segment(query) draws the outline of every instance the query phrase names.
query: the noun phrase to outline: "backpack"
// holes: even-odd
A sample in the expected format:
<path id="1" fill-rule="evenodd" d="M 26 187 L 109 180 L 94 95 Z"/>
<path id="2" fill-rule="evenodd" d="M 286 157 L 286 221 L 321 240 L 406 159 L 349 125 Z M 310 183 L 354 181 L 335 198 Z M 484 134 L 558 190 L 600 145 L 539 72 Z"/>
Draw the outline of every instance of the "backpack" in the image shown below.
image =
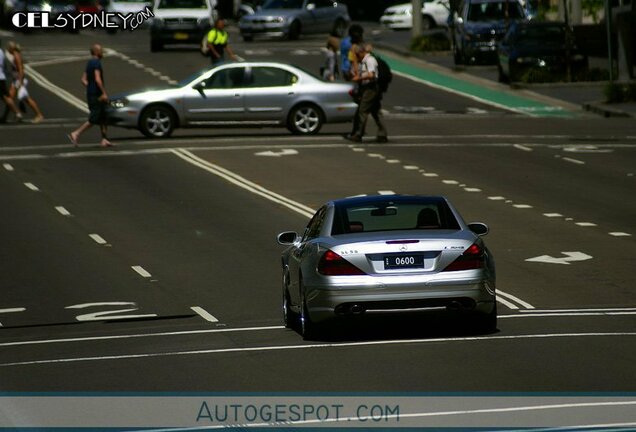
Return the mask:
<path id="1" fill-rule="evenodd" d="M 210 56 L 210 51 L 208 45 L 208 32 L 206 32 L 201 42 L 200 51 L 203 56 Z"/>
<path id="2" fill-rule="evenodd" d="M 378 72 L 379 76 L 377 82 L 378 80 L 378 85 L 380 92 L 385 93 L 388 89 L 389 85 L 393 79 L 393 75 L 391 69 L 387 63 L 381 57 L 375 56 L 378 64 Z"/>

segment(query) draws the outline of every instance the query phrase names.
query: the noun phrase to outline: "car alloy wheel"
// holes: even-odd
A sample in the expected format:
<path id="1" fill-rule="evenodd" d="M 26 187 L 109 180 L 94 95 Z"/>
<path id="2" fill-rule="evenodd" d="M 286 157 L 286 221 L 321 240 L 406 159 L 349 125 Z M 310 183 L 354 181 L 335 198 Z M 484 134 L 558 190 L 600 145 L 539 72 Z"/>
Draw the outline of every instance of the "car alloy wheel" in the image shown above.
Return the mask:
<path id="1" fill-rule="evenodd" d="M 293 109 L 290 118 L 289 127 L 292 132 L 298 134 L 314 134 L 318 132 L 322 125 L 322 114 L 314 105 L 302 105 Z"/>
<path id="2" fill-rule="evenodd" d="M 146 137 L 157 138 L 169 137 L 174 130 L 175 122 L 174 116 L 172 112 L 168 107 L 162 106 L 152 106 L 144 110 L 141 117 L 140 124 L 141 131 Z"/>

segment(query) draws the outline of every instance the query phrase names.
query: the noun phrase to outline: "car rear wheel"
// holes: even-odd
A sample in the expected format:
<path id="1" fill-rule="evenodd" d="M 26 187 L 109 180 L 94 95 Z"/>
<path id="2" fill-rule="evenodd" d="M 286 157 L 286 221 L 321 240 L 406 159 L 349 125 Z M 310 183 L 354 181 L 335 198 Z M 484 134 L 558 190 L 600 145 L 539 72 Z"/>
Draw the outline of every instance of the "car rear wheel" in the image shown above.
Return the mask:
<path id="1" fill-rule="evenodd" d="M 322 113 L 318 107 L 312 104 L 302 104 L 293 108 L 289 114 L 288 123 L 288 129 L 295 134 L 302 134 L 306 135 L 318 133 L 321 128 L 324 121 Z"/>
<path id="2" fill-rule="evenodd" d="M 315 323 L 313 323 L 309 315 L 308 309 L 307 307 L 305 298 L 303 292 L 301 303 L 300 326 L 300 333 L 304 340 L 310 340 L 315 338 L 317 334 L 316 327 Z"/>
<path id="3" fill-rule="evenodd" d="M 495 301 L 492 310 L 490 313 L 476 315 L 472 318 L 471 323 L 473 329 L 481 334 L 489 334 L 495 332 L 497 329 L 497 305 Z"/>
<path id="4" fill-rule="evenodd" d="M 295 328 L 298 323 L 298 319 L 297 314 L 293 312 L 291 308 L 291 304 L 290 295 L 288 289 L 289 274 L 285 271 L 283 271 L 283 296 L 282 300 L 283 320 L 284 326 L 287 328 Z"/>
<path id="5" fill-rule="evenodd" d="M 146 136 L 152 138 L 165 138 L 171 135 L 176 125 L 176 118 L 173 112 L 169 107 L 162 105 L 155 105 L 147 108 L 143 111 L 140 118 L 139 127 L 142 133 Z"/>
<path id="6" fill-rule="evenodd" d="M 289 40 L 296 40 L 299 38 L 301 31 L 301 25 L 299 21 L 293 21 L 290 26 L 289 32 L 288 35 Z"/>
<path id="7" fill-rule="evenodd" d="M 431 17 L 427 15 L 423 15 L 422 18 L 422 30 L 429 30 L 435 27 L 435 21 Z"/>

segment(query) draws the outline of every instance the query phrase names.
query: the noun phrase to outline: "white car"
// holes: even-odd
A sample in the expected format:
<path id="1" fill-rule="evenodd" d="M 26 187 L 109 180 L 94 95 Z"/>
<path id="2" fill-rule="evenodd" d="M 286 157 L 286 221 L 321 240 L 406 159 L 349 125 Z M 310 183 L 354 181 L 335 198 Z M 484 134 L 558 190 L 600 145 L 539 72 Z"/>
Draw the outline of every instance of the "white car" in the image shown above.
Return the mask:
<path id="1" fill-rule="evenodd" d="M 142 11 L 145 11 L 147 7 L 152 7 L 152 0 L 108 0 L 105 7 L 106 12 L 115 13 L 119 13 L 123 15 L 132 14 Z M 117 30 L 117 28 L 110 28 L 106 30 L 110 33 L 115 33 Z"/>
<path id="2" fill-rule="evenodd" d="M 450 12 L 450 8 L 448 0 L 424 0 L 422 10 L 422 29 L 429 29 L 438 26 L 446 26 Z M 412 4 L 406 3 L 387 8 L 384 12 L 380 19 L 380 23 L 385 26 L 392 29 L 411 29 L 413 25 L 412 8 Z"/>
<path id="3" fill-rule="evenodd" d="M 161 51 L 166 44 L 201 44 L 202 38 L 215 23 L 217 0 L 154 0 L 153 9 L 154 17 L 150 20 L 151 51 Z"/>

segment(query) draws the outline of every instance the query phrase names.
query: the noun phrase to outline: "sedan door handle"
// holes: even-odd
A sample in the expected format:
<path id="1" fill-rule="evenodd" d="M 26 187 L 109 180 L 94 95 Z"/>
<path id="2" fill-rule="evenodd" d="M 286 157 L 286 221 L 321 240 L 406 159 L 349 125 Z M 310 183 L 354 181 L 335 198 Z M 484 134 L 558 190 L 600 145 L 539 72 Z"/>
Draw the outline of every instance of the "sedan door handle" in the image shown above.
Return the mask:
<path id="1" fill-rule="evenodd" d="M 241 94 L 235 94 L 234 97 L 241 97 Z"/>
<path id="2" fill-rule="evenodd" d="M 288 92 L 288 96 L 289 94 L 290 96 L 296 94 L 293 92 Z"/>

